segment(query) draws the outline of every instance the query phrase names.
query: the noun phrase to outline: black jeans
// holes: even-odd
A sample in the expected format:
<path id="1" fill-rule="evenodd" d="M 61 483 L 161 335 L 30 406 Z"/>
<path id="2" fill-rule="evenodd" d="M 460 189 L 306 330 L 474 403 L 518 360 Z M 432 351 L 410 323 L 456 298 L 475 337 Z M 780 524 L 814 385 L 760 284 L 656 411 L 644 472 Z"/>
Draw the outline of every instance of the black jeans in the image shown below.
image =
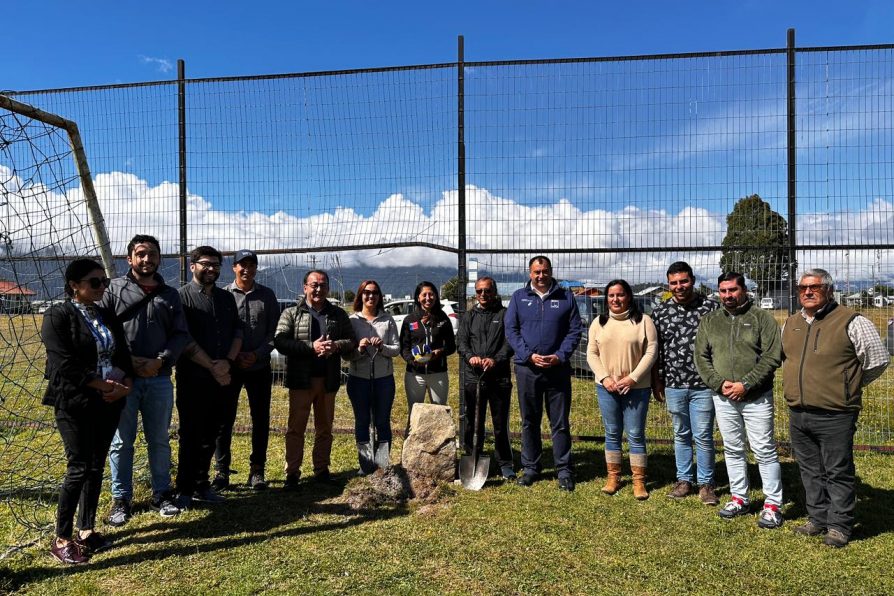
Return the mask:
<path id="1" fill-rule="evenodd" d="M 542 370 L 528 364 L 515 366 L 522 423 L 522 443 L 521 462 L 526 474 L 538 475 L 542 469 L 542 452 L 541 423 L 545 404 L 550 426 L 555 468 L 559 478 L 573 476 L 571 457 L 571 440 L 569 419 L 571 400 L 571 368 L 565 364 Z"/>
<path id="2" fill-rule="evenodd" d="M 176 403 L 179 419 L 179 447 L 176 485 L 178 492 L 191 497 L 195 490 L 207 488 L 209 484 L 209 468 L 215 448 L 215 438 L 220 422 L 223 401 L 225 397 L 225 387 L 221 386 L 208 375 L 176 375 Z"/>
<path id="3" fill-rule="evenodd" d="M 117 404 L 91 404 L 87 408 L 72 411 L 60 409 L 55 410 L 56 425 L 63 441 L 67 462 L 66 472 L 61 486 L 57 505 L 56 536 L 70 540 L 73 532 L 73 519 L 77 508 L 79 529 L 86 530 L 94 528 L 106 457 L 120 417 L 121 409 Z"/>
<path id="4" fill-rule="evenodd" d="M 511 391 L 512 387 L 510 378 L 482 381 L 480 389 L 484 407 L 480 415 L 478 432 L 480 437 L 484 434 L 487 404 L 490 408 L 494 438 L 494 448 L 497 461 L 500 467 L 513 465 L 513 456 L 509 436 L 509 418 Z M 464 389 L 465 417 L 464 452 L 470 455 L 473 451 L 474 428 L 477 408 L 476 389 L 476 382 L 466 382 Z"/>
<path id="5" fill-rule="evenodd" d="M 790 435 L 793 452 L 797 461 L 805 494 L 805 502 L 809 519 L 821 527 L 838 530 L 846 536 L 850 536 L 854 523 L 854 513 L 856 500 L 855 489 L 855 469 L 853 453 L 853 441 L 859 412 L 838 412 L 818 410 L 790 409 Z"/>
<path id="6" fill-rule="evenodd" d="M 248 371 L 235 368 L 231 369 L 232 380 L 230 385 L 224 387 L 225 396 L 221 406 L 221 418 L 216 437 L 215 450 L 216 471 L 229 476 L 232 457 L 231 452 L 232 435 L 237 413 L 239 399 L 243 386 L 247 393 L 252 425 L 251 433 L 252 449 L 249 460 L 251 471 L 263 472 L 265 468 L 269 436 L 271 396 L 272 390 L 272 373 L 269 365 L 256 371 Z"/>

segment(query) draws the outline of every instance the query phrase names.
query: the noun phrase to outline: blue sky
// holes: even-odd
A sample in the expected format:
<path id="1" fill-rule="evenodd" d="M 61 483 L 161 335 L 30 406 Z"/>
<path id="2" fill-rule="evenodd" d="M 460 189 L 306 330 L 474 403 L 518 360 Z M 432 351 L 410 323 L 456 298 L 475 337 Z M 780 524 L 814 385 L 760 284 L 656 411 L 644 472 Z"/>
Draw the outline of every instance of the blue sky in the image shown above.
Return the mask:
<path id="1" fill-rule="evenodd" d="M 539 219 L 549 240 L 530 249 L 713 245 L 723 239 L 725 217 L 737 199 L 756 192 L 785 213 L 784 55 L 762 57 L 558 65 L 543 67 L 476 67 L 466 72 L 470 249 L 529 248 L 525 224 Z M 0 89 L 27 90 L 173 79 L 177 58 L 184 58 L 189 78 L 335 70 L 455 61 L 457 33 L 465 35 L 466 61 L 634 55 L 785 47 L 786 28 L 795 27 L 798 47 L 894 43 L 894 3 L 888 2 L 262 2 L 162 2 L 43 2 L 40 29 L 33 27 L 33 6 L 19 1 L 6 8 L 8 47 Z M 420 240 L 445 245 L 455 244 L 455 69 L 381 75 L 296 79 L 266 83 L 192 85 L 188 92 L 190 245 L 205 241 L 230 251 L 250 244 L 257 249 Z M 894 217 L 890 172 L 894 156 L 891 64 L 872 56 L 848 65 L 822 53 L 799 55 L 799 77 L 812 80 L 799 95 L 801 170 L 799 196 L 812 243 L 891 242 Z M 176 116 L 170 86 L 111 92 L 23 96 L 26 100 L 79 121 L 114 242 L 120 245 L 135 225 L 172 243 L 176 237 Z M 579 276 L 594 268 L 635 271 L 630 277 L 659 278 L 669 256 L 655 253 L 647 259 L 621 252 L 598 263 L 579 259 Z M 380 255 L 345 255 L 347 264 L 452 264 L 453 254 L 410 249 Z M 713 270 L 716 254 L 704 256 Z"/>
<path id="2" fill-rule="evenodd" d="M 4 8 L 4 36 L 8 47 L 0 87 L 15 90 L 37 89 L 173 78 L 172 64 L 183 57 L 189 77 L 203 77 L 326 70 L 453 61 L 456 56 L 456 35 L 465 35 L 467 60 L 601 56 L 783 47 L 788 27 L 797 29 L 797 43 L 804 46 L 888 43 L 894 40 L 894 3 L 883 0 L 861 1 L 798 0 L 790 1 L 603 2 L 458 0 L 449 2 L 361 1 L 302 2 L 293 0 L 241 2 L 226 1 L 89 1 L 52 0 L 40 2 L 9 2 Z M 38 8 L 43 18 L 34 20 Z"/>

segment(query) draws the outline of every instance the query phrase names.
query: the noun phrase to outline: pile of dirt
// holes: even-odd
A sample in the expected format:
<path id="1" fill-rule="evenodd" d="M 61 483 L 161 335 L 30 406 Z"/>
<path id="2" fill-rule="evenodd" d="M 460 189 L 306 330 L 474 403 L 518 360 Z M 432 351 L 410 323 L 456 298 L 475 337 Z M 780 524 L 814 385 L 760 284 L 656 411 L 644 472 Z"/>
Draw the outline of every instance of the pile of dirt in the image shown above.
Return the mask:
<path id="1" fill-rule="evenodd" d="M 444 498 L 451 490 L 442 482 L 422 477 L 410 477 L 402 466 L 395 465 L 351 481 L 345 489 L 344 497 L 348 505 L 355 511 L 374 509 L 383 506 L 403 504 L 410 502 L 426 505 L 434 504 Z"/>

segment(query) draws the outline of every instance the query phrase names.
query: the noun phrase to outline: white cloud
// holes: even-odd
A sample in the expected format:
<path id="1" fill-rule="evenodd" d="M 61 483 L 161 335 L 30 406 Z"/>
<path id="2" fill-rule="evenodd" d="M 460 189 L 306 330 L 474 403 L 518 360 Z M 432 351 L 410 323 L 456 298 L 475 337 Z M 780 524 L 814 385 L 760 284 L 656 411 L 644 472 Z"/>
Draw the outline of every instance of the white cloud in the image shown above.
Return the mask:
<path id="1" fill-rule="evenodd" d="M 467 187 L 467 248 L 485 251 L 477 255 L 481 268 L 490 271 L 518 271 L 532 254 L 571 248 L 583 251 L 575 254 L 552 253 L 558 274 L 566 278 L 625 277 L 634 281 L 661 280 L 669 263 L 680 258 L 690 262 L 700 277 L 710 279 L 716 274 L 719 254 L 713 251 L 640 252 L 633 249 L 668 246 L 692 247 L 720 245 L 726 230 L 725 213 L 716 213 L 695 205 L 673 212 L 629 206 L 614 210 L 582 210 L 566 199 L 527 206 L 471 185 Z M 402 193 L 385 197 L 374 212 L 365 216 L 348 207 L 303 217 L 286 212 L 227 211 L 216 208 L 213 202 L 192 193 L 188 195 L 189 247 L 207 243 L 227 252 L 248 246 L 257 250 L 345 245 L 370 246 L 368 250 L 339 252 L 341 266 L 400 267 L 417 265 L 455 267 L 456 254 L 422 247 L 377 249 L 380 244 L 418 241 L 455 248 L 457 231 L 457 190 L 444 191 L 429 213 Z M 0 165 L 0 183 L 9 206 L 0 207 L 4 228 L 18 253 L 47 250 L 62 254 L 92 252 L 93 243 L 80 187 L 63 194 L 39 185 L 27 186 L 9 170 Z M 853 251 L 844 259 L 836 244 L 890 243 L 894 222 L 894 203 L 880 198 L 853 212 L 799 215 L 799 243 L 813 243 L 834 248 L 799 256 L 800 264 L 846 268 L 851 279 L 894 279 L 894 251 Z M 130 173 L 112 172 L 96 175 L 95 185 L 115 253 L 120 253 L 133 233 L 150 233 L 160 238 L 164 252 L 178 252 L 178 185 L 167 181 L 154 185 Z M 488 250 L 518 250 L 526 254 L 493 255 Z M 295 260 L 293 256 L 271 257 L 269 264 Z M 603 253 L 584 252 L 588 248 L 614 249 Z"/>
<path id="2" fill-rule="evenodd" d="M 164 58 L 159 58 L 140 55 L 139 57 L 142 63 L 147 64 L 154 65 L 157 71 L 166 74 L 172 72 L 174 69 L 174 65 L 171 60 Z"/>

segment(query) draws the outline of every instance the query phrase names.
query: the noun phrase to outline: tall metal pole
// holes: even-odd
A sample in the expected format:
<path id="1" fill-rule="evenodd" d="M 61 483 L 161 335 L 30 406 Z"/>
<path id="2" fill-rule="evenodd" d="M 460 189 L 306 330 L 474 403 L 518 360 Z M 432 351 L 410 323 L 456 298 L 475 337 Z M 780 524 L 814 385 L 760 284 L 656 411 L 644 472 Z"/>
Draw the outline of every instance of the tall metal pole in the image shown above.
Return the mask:
<path id="1" fill-rule="evenodd" d="M 179 213 L 180 217 L 179 226 L 180 284 L 184 286 L 187 282 L 187 180 L 186 157 L 186 103 L 185 80 L 185 61 L 179 58 L 177 62 L 178 82 L 178 148 L 179 170 Z"/>
<path id="2" fill-rule="evenodd" d="M 791 27 L 787 32 L 787 162 L 788 232 L 788 278 L 789 312 L 795 312 L 797 298 L 795 288 L 797 282 L 795 278 L 798 268 L 796 248 L 797 207 L 796 194 L 797 183 L 796 168 L 796 80 L 795 62 L 796 58 L 795 43 L 795 30 Z"/>
<path id="3" fill-rule="evenodd" d="M 458 196 L 458 236 L 457 240 L 458 256 L 458 266 L 459 308 L 461 312 L 465 310 L 466 300 L 467 277 L 466 252 L 466 191 L 465 172 L 466 164 L 464 134 L 464 36 L 458 35 L 457 86 L 457 105 L 458 149 L 457 172 Z M 460 368 L 459 388 L 460 402 L 460 437 L 465 437 L 466 413 L 466 406 L 464 398 L 464 385 L 465 381 L 461 365 Z"/>

